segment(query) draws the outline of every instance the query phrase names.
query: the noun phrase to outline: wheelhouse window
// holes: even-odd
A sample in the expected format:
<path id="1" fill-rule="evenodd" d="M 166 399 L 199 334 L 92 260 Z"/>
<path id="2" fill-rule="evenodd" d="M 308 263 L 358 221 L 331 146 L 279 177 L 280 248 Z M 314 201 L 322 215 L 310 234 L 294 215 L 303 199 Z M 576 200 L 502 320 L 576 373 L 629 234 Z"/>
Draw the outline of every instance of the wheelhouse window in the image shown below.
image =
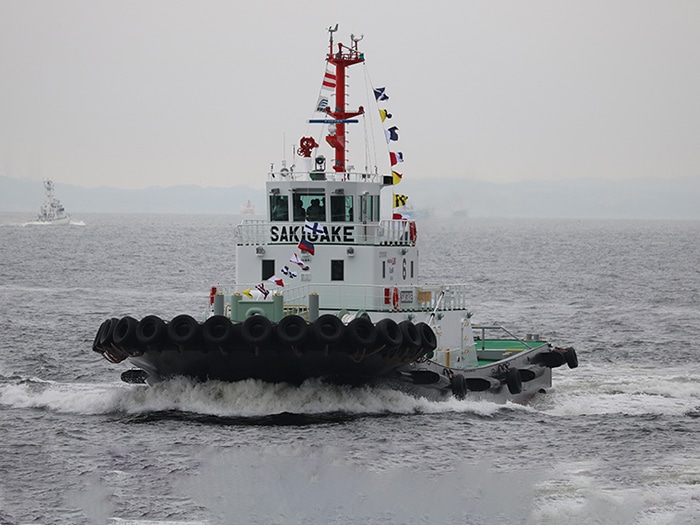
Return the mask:
<path id="1" fill-rule="evenodd" d="M 344 260 L 331 260 L 331 281 L 344 281 Z"/>
<path id="2" fill-rule="evenodd" d="M 322 222 L 326 221 L 326 198 L 323 191 L 295 191 L 292 196 L 292 215 L 294 221 L 301 221 L 308 220 L 316 222 Z"/>
<path id="3" fill-rule="evenodd" d="M 270 195 L 270 211 L 271 215 L 270 220 L 273 221 L 288 221 L 289 219 L 288 196 L 286 195 L 272 194 L 274 195 Z"/>
<path id="4" fill-rule="evenodd" d="M 330 199 L 331 211 L 331 222 L 353 222 L 353 196 L 349 195 L 331 195 Z"/>
<path id="5" fill-rule="evenodd" d="M 361 211 L 360 222 L 375 222 L 380 220 L 380 199 L 379 195 L 363 195 L 361 198 Z"/>

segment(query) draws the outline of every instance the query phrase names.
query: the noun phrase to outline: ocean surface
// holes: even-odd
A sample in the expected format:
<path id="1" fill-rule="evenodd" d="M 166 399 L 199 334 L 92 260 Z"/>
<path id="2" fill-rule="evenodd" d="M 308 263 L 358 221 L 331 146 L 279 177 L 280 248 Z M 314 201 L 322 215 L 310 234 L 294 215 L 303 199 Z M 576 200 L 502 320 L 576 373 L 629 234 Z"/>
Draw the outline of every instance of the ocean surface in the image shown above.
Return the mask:
<path id="1" fill-rule="evenodd" d="M 513 220 L 477 219 L 419 222 L 420 273 L 425 282 L 470 283 L 475 323 L 501 323 L 520 334 L 540 333 L 559 346 L 575 346 L 581 363 L 578 369 L 554 369 L 553 388 L 526 406 L 465 400 L 436 403 L 385 390 L 355 389 L 312 383 L 299 388 L 255 382 L 198 384 L 176 379 L 153 388 L 123 384 L 118 377 L 128 364 L 113 365 L 91 350 L 92 339 L 104 318 L 125 316 L 202 314 L 211 285 L 233 283 L 235 266 L 233 230 L 239 216 L 98 215 L 81 216 L 85 226 L 22 226 L 17 216 L 0 216 L 0 524 L 606 524 L 691 524 L 700 521 L 700 221 Z"/>

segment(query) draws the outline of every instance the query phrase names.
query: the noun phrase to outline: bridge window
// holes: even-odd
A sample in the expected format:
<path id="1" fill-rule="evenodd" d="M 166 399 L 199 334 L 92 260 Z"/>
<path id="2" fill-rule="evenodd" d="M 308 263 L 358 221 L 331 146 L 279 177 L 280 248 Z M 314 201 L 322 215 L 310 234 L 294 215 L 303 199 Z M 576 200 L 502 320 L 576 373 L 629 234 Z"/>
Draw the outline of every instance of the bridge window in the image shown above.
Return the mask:
<path id="1" fill-rule="evenodd" d="M 331 209 L 331 222 L 353 222 L 353 197 L 350 195 L 331 195 L 330 199 Z"/>
<path id="2" fill-rule="evenodd" d="M 284 195 L 275 194 L 270 196 L 271 221 L 289 221 L 288 195 Z"/>
<path id="3" fill-rule="evenodd" d="M 296 191 L 293 193 L 292 212 L 294 221 L 301 221 L 308 220 L 316 222 L 322 222 L 326 221 L 326 199 L 323 191 Z"/>

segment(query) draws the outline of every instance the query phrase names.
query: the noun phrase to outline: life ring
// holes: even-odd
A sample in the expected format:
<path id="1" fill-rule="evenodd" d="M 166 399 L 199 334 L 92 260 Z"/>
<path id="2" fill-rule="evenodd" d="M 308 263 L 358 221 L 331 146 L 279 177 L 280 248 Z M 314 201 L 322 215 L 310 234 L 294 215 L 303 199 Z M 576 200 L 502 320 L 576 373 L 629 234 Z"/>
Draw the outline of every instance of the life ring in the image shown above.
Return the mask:
<path id="1" fill-rule="evenodd" d="M 392 298 L 391 296 L 392 305 L 395 311 L 399 311 L 399 292 L 397 287 L 394 287 L 392 291 Z"/>
<path id="2" fill-rule="evenodd" d="M 415 221 L 411 221 L 409 224 L 409 235 L 412 246 L 416 244 L 417 236 L 416 225 Z"/>
<path id="3" fill-rule="evenodd" d="M 150 315 L 143 318 L 138 324 L 136 330 L 136 339 L 141 345 L 148 346 L 153 346 L 159 343 L 162 339 L 166 331 L 165 323 L 162 319 L 154 315 Z"/>
<path id="4" fill-rule="evenodd" d="M 330 314 L 323 314 L 312 324 L 312 331 L 317 342 L 323 345 L 329 345 L 338 343 L 343 338 L 345 327 L 342 322 L 337 316 Z"/>
<path id="5" fill-rule="evenodd" d="M 202 325 L 202 335 L 205 342 L 214 346 L 219 347 L 227 346 L 232 342 L 234 333 L 233 326 L 230 319 L 222 315 L 215 315 L 208 318 Z"/>
<path id="6" fill-rule="evenodd" d="M 295 346 L 305 341 L 309 332 L 309 328 L 305 319 L 298 315 L 288 315 L 278 322 L 275 328 L 275 332 L 278 339 L 286 345 Z"/>
<path id="7" fill-rule="evenodd" d="M 187 314 L 181 314 L 172 319 L 170 323 L 167 326 L 167 333 L 170 340 L 174 343 L 179 346 L 195 343 L 199 337 L 201 329 L 199 323 L 191 316 Z"/>

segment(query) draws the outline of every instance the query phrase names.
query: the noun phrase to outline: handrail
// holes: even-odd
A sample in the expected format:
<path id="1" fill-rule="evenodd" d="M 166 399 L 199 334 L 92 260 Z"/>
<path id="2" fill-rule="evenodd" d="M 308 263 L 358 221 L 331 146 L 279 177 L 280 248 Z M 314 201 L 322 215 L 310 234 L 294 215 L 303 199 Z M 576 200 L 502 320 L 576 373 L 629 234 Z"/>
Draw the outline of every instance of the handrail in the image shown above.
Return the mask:
<path id="1" fill-rule="evenodd" d="M 533 348 L 533 346 L 530 346 L 526 341 L 515 335 L 504 327 L 499 325 L 488 326 L 484 325 L 473 325 L 472 328 L 474 330 L 479 330 L 481 333 L 481 349 L 484 350 L 485 348 L 486 330 L 499 330 L 504 332 L 511 337 L 524 345 L 528 348 Z"/>
<path id="2" fill-rule="evenodd" d="M 319 295 L 319 305 L 321 309 L 381 311 L 424 312 L 428 323 L 440 311 L 467 310 L 468 289 L 466 285 L 402 285 L 346 284 L 340 285 L 328 283 L 309 283 L 300 285 L 277 288 L 272 284 L 268 290 L 273 294 L 283 295 L 284 305 L 307 305 L 309 295 L 314 293 Z M 256 290 L 257 283 L 239 283 L 232 285 L 217 284 L 217 289 L 228 298 L 234 293 L 241 293 L 249 288 L 257 300 L 264 300 Z M 393 298 L 395 288 L 399 296 L 398 309 L 395 305 Z"/>

